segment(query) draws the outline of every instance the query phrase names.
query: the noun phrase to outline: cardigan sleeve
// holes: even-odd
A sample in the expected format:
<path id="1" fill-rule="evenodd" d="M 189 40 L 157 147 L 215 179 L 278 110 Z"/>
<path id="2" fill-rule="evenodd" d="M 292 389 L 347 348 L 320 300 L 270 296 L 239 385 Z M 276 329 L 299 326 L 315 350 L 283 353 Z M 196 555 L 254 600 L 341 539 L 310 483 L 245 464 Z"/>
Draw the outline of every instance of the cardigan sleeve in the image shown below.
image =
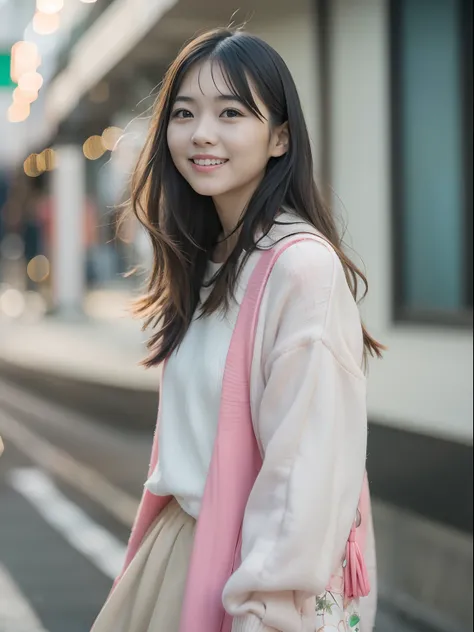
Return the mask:
<path id="1" fill-rule="evenodd" d="M 365 376 L 361 368 L 363 343 L 360 319 L 337 255 L 325 245 L 305 242 L 291 247 L 281 256 L 273 281 L 271 276 L 264 327 L 261 364 L 264 377 L 264 387 L 259 401 L 253 406 L 254 426 L 264 455 L 263 466 L 250 495 L 244 518 L 241 566 L 228 581 L 223 596 L 225 608 L 234 617 L 233 632 L 314 632 L 316 597 L 324 593 L 332 575 L 341 564 L 348 536 L 355 517 L 365 469 L 367 429 Z M 271 295 L 273 282 L 285 285 L 290 289 L 278 306 L 273 305 Z M 276 311 L 278 324 L 273 326 L 268 319 L 275 319 Z"/>

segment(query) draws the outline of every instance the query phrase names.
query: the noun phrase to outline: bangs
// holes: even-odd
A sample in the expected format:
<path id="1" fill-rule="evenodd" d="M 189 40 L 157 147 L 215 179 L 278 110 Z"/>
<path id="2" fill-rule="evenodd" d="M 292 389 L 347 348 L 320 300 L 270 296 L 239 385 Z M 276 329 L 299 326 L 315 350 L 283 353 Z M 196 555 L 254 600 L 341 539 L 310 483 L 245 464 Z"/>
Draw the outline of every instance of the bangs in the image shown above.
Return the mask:
<path id="1" fill-rule="evenodd" d="M 249 71 L 246 69 L 242 71 L 243 66 L 242 61 L 235 57 L 235 52 L 224 51 L 223 47 L 208 55 L 197 58 L 187 67 L 183 75 L 190 71 L 192 67 L 209 61 L 210 63 L 212 80 L 217 91 L 222 95 L 231 95 L 240 102 L 261 121 L 266 121 L 266 118 L 257 105 L 249 78 Z M 216 70 L 220 72 L 228 90 L 227 93 L 222 92 L 216 79 Z M 198 79 L 200 91 L 203 92 L 200 81 L 200 72 Z"/>
<path id="2" fill-rule="evenodd" d="M 270 119 L 277 124 L 284 121 L 283 112 L 274 111 L 278 101 L 275 92 L 256 59 L 262 56 L 261 63 L 271 63 L 271 57 L 262 42 L 256 38 L 241 34 L 236 35 L 226 31 L 222 32 L 217 31 L 198 41 L 183 50 L 175 65 L 175 71 L 170 76 L 170 84 L 167 95 L 168 115 L 170 105 L 174 102 L 184 78 L 193 67 L 209 62 L 212 81 L 217 91 L 224 96 L 232 96 L 262 122 L 267 121 L 267 117 L 257 105 L 256 96 L 266 105 L 271 114 Z M 246 49 L 249 42 L 256 49 L 250 51 Z M 198 79 L 199 89 L 203 92 L 199 72 Z M 222 84 L 226 86 L 224 94 Z M 221 74 L 218 78 L 215 73 Z"/>
<path id="3" fill-rule="evenodd" d="M 262 121 L 267 120 L 256 103 L 249 79 L 249 73 L 247 69 L 242 72 L 243 63 L 235 57 L 235 54 L 226 54 L 225 47 L 221 46 L 210 57 L 211 69 L 211 75 L 216 89 L 222 94 L 217 85 L 215 77 L 215 71 L 216 67 L 219 69 L 230 93 L 258 118 Z"/>

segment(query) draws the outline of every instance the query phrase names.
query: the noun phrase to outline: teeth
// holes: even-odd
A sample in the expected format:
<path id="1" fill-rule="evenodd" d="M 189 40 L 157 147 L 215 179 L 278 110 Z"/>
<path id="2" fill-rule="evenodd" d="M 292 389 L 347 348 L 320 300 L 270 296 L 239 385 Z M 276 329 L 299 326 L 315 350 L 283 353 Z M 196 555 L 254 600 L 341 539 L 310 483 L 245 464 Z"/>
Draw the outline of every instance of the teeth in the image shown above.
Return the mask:
<path id="1" fill-rule="evenodd" d="M 205 159 L 197 159 L 192 161 L 199 166 L 215 166 L 224 164 L 226 162 L 225 160 Z"/>

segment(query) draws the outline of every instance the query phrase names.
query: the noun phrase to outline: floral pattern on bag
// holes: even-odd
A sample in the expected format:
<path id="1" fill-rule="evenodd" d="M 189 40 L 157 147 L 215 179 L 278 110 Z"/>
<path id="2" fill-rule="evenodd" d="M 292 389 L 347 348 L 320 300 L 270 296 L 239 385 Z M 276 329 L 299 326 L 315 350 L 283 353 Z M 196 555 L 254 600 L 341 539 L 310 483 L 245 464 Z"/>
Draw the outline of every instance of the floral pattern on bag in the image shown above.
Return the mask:
<path id="1" fill-rule="evenodd" d="M 315 632 L 361 632 L 360 626 L 361 620 L 359 610 L 359 600 L 352 600 L 348 601 L 344 599 L 344 595 L 332 591 L 328 591 L 316 599 L 316 625 Z"/>

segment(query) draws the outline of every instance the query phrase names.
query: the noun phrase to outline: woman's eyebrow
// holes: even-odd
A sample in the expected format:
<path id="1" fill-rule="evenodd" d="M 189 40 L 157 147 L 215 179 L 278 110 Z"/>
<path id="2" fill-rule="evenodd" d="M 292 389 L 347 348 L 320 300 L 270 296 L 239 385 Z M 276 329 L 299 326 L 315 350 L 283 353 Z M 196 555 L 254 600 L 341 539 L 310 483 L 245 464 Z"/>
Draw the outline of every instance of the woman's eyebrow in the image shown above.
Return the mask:
<path id="1" fill-rule="evenodd" d="M 228 94 L 230 95 L 222 94 L 218 96 L 215 100 L 220 101 L 233 101 L 242 104 L 244 103 L 243 99 L 242 99 L 238 96 L 234 94 Z"/>
<path id="2" fill-rule="evenodd" d="M 178 95 L 175 100 L 176 102 L 179 101 L 189 103 L 194 103 L 195 101 L 195 99 L 191 97 L 184 95 Z"/>
<path id="3" fill-rule="evenodd" d="M 238 103 L 243 104 L 243 100 L 236 95 L 231 94 L 227 95 L 225 94 L 221 94 L 215 97 L 214 101 L 233 101 Z M 192 97 L 185 95 L 178 95 L 175 100 L 175 102 L 196 103 L 196 99 Z"/>

